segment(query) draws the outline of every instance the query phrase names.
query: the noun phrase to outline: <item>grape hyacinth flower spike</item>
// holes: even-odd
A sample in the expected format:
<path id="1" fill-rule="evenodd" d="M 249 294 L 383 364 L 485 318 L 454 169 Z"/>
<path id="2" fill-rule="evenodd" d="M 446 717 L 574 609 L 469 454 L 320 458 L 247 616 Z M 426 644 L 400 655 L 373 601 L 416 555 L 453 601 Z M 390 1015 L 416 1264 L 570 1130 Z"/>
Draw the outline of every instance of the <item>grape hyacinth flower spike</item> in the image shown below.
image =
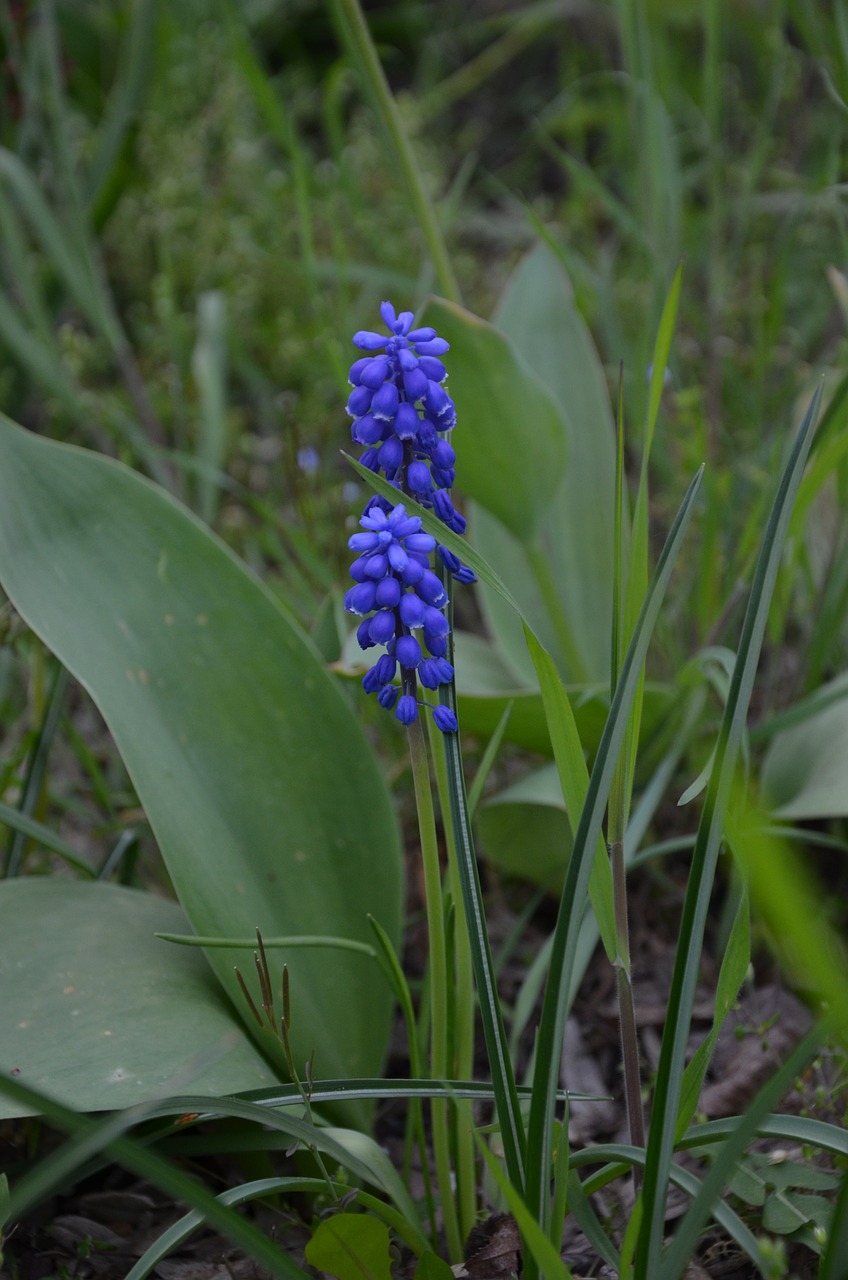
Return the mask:
<path id="1" fill-rule="evenodd" d="M 360 522 L 363 532 L 352 535 L 348 547 L 357 554 L 349 572 L 355 584 L 345 595 L 345 610 L 363 617 L 356 634 L 363 650 L 382 645 L 384 651 L 363 678 L 363 688 L 407 726 L 417 718 L 419 706 L 430 706 L 438 729 L 454 733 L 458 727 L 453 710 L 442 704 L 429 704 L 418 696 L 419 685 L 432 692 L 453 681 L 454 670 L 447 658 L 450 629 L 444 610 L 449 598 L 432 562 L 434 553 L 456 581 L 474 582 L 475 575 L 457 556 L 424 531 L 419 517 L 406 515 L 404 495 L 431 509 L 449 529 L 462 534 L 466 520 L 455 510 L 449 493 L 454 481 L 455 451 L 447 438 L 456 423 L 455 407 L 443 385 L 448 374 L 441 360 L 449 345 L 430 327 L 413 329 L 413 313 L 396 313 L 391 303 L 384 301 L 379 310 L 389 335 L 360 330 L 353 338 L 355 346 L 367 353 L 352 363 L 349 378 L 352 389 L 346 408 L 353 419 L 352 440 L 365 448 L 360 461 L 399 490 L 396 505 L 377 495 L 369 499 Z"/>

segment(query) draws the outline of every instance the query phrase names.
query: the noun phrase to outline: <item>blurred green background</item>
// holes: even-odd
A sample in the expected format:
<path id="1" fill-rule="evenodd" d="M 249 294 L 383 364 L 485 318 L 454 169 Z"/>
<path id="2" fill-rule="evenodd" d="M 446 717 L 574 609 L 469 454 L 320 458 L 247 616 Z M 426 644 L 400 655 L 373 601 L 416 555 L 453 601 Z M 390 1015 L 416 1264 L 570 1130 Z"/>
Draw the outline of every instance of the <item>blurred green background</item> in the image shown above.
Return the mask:
<path id="1" fill-rule="evenodd" d="M 436 281 L 402 176 L 333 4 L 306 0 L 152 0 L 1 1 L 0 6 L 0 401 L 6 414 L 38 432 L 116 455 L 163 483 L 217 530 L 267 581 L 332 662 L 341 654 L 347 532 L 360 499 L 339 453 L 350 441 L 343 407 L 353 331 L 375 325 L 381 299 L 419 308 Z M 442 226 L 467 307 L 488 318 L 521 257 L 541 238 L 560 256 L 614 392 L 622 367 L 631 459 L 637 459 L 656 324 L 676 266 L 685 262 L 679 321 L 654 451 L 653 517 L 659 537 L 695 468 L 706 459 L 705 502 L 684 555 L 684 580 L 661 621 L 656 667 L 668 679 L 703 644 L 735 644 L 741 602 L 785 441 L 818 379 L 834 385 L 845 366 L 848 295 L 844 182 L 848 91 L 848 11 L 842 2 L 716 0 L 668 5 L 646 0 L 547 0 L 534 4 L 401 0 L 364 9 Z M 844 450 L 836 441 L 779 589 L 773 635 L 792 610 L 789 636 L 768 658 L 759 712 L 812 691 L 844 667 L 848 572 Z M 44 713 L 48 671 L 6 607 L 0 617 L 13 639 L 0 664 L 7 751 L 3 785 L 13 781 Z M 115 781 L 79 739 L 73 748 L 102 806 L 115 814 Z M 475 628 L 474 605 L 466 600 L 463 622 Z"/>

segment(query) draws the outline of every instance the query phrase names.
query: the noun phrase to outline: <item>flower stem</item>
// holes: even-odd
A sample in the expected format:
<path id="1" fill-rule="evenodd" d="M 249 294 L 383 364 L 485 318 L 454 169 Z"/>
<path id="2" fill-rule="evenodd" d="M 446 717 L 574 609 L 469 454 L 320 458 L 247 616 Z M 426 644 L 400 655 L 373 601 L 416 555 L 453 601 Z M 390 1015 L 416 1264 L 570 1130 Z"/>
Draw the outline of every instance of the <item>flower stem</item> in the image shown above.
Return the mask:
<path id="1" fill-rule="evenodd" d="M 448 1078 L 448 972 L 440 864 L 429 765 L 423 727 L 419 716 L 409 725 L 408 733 L 424 873 L 429 949 L 431 1035 L 430 1064 L 433 1078 Z M 433 1144 L 443 1221 L 449 1255 L 456 1263 L 462 1260 L 462 1243 L 452 1189 L 448 1113 L 449 1102 L 434 1099 L 431 1104 Z"/>
<path id="2" fill-rule="evenodd" d="M 454 1028 L 452 1078 L 469 1080 L 473 1076 L 475 1005 L 472 959 L 458 866 L 456 840 L 451 817 L 444 737 L 428 720 L 439 802 L 443 822 L 448 858 L 448 884 L 456 916 L 453 953 L 454 971 L 453 997 L 454 1005 Z M 475 1223 L 477 1200 L 476 1163 L 471 1109 L 468 1103 L 457 1100 L 453 1112 L 455 1123 L 454 1139 L 457 1204 L 461 1234 L 466 1240 Z"/>

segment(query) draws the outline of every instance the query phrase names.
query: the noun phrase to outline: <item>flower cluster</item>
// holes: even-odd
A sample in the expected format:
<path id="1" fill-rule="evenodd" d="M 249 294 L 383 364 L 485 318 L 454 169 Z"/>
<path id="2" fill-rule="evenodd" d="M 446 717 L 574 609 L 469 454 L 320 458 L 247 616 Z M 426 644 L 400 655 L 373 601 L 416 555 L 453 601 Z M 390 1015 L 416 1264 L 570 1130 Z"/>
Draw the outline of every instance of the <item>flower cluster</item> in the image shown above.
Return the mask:
<path id="1" fill-rule="evenodd" d="M 356 585 L 345 594 L 345 610 L 364 617 L 356 633 L 363 650 L 382 644 L 386 650 L 366 674 L 362 686 L 406 725 L 416 720 L 419 705 L 418 684 L 431 691 L 453 681 L 453 667 L 447 659 L 449 625 L 443 609 L 449 599 L 440 579 L 433 571 L 431 557 L 435 551 L 454 579 L 471 583 L 476 575 L 451 552 L 422 530 L 420 518 L 408 515 L 402 501 L 394 505 L 381 497 L 371 497 L 359 524 L 365 532 L 354 534 L 348 545 L 358 556 L 349 570 Z M 352 390 L 346 407 L 353 420 L 352 439 L 366 448 L 360 462 L 376 473 L 381 471 L 398 491 L 433 509 L 447 527 L 460 534 L 466 522 L 453 506 L 449 493 L 454 481 L 455 451 L 445 436 L 456 424 L 455 406 L 443 386 L 447 373 L 440 358 L 449 348 L 431 327 L 413 329 L 413 313 L 397 313 L 388 301 L 379 310 L 390 336 L 362 330 L 353 337 L 354 345 L 368 353 L 355 361 L 349 373 Z M 433 706 L 434 723 L 445 733 L 457 730 L 456 718 L 448 706 Z M 393 683 L 399 672 L 400 688 Z"/>

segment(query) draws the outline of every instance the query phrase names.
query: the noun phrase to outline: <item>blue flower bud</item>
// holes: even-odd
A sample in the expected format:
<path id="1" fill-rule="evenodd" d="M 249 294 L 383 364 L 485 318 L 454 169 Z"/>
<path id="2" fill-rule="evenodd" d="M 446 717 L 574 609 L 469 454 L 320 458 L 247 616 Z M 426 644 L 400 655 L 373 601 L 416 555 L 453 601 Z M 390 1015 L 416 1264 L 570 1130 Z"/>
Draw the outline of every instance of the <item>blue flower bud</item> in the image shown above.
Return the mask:
<path id="1" fill-rule="evenodd" d="M 425 355 L 438 357 L 445 354 L 449 349 L 449 343 L 443 338 L 435 337 L 431 339 L 414 339 L 419 355 Z"/>
<path id="2" fill-rule="evenodd" d="M 405 725 L 409 725 L 415 721 L 418 713 L 417 702 L 414 696 L 408 695 L 404 695 L 399 698 L 395 714 L 398 720 Z"/>
<path id="3" fill-rule="evenodd" d="M 357 639 L 360 646 L 364 651 L 374 646 L 374 642 L 370 639 L 370 618 L 366 618 L 357 628 Z"/>
<path id="4" fill-rule="evenodd" d="M 407 669 L 415 669 L 421 661 L 423 656 L 419 642 L 412 635 L 402 635 L 397 639 L 395 647 L 395 655 L 400 666 Z"/>
<path id="5" fill-rule="evenodd" d="M 362 687 L 366 694 L 371 694 L 377 692 L 382 686 L 384 682 L 379 679 L 376 666 L 368 670 L 361 680 Z"/>
<path id="6" fill-rule="evenodd" d="M 378 351 L 387 345 L 385 336 L 369 331 L 358 331 L 353 338 L 353 344 L 362 350 Z"/>
<path id="7" fill-rule="evenodd" d="M 447 595 L 440 580 L 432 571 L 425 569 L 420 581 L 415 586 L 416 594 L 429 606 L 444 605 L 447 601 Z"/>
<path id="8" fill-rule="evenodd" d="M 401 585 L 397 578 L 390 575 L 385 577 L 377 584 L 376 597 L 376 604 L 383 608 L 393 609 L 397 607 L 401 599 Z"/>
<path id="9" fill-rule="evenodd" d="M 374 553 L 368 557 L 366 568 L 366 573 L 369 580 L 376 581 L 382 578 L 387 574 L 389 567 L 387 555 L 380 553 Z"/>
<path id="10" fill-rule="evenodd" d="M 365 614 L 370 612 L 374 607 L 376 596 L 376 586 L 372 581 L 360 583 L 348 590 L 344 598 L 344 607 L 346 611 L 358 614 Z"/>
<path id="11" fill-rule="evenodd" d="M 441 705 L 433 708 L 433 719 L 439 729 L 443 732 L 457 732 L 458 728 L 458 724 L 454 712 L 446 706 Z"/>
<path id="12" fill-rule="evenodd" d="M 384 422 L 393 422 L 399 403 L 399 393 L 397 387 L 391 382 L 385 382 L 374 393 L 371 403 L 371 411 L 375 417 Z"/>
<path id="13" fill-rule="evenodd" d="M 435 357 L 424 355 L 419 360 L 419 367 L 425 374 L 430 381 L 440 383 L 444 381 L 447 376 L 447 372 L 443 363 Z"/>
<path id="14" fill-rule="evenodd" d="M 399 691 L 396 686 L 387 683 L 381 690 L 378 696 L 378 702 L 384 709 L 389 710 L 393 708 L 398 697 Z"/>
<path id="15" fill-rule="evenodd" d="M 373 392 L 368 386 L 357 385 L 349 396 L 346 408 L 348 413 L 354 417 L 358 417 L 365 413 L 370 409 L 372 400 Z"/>
<path id="16" fill-rule="evenodd" d="M 419 417 L 412 404 L 404 400 L 398 407 L 394 424 L 395 433 L 400 440 L 414 439 L 418 433 L 420 421 Z"/>
<path id="17" fill-rule="evenodd" d="M 429 689 L 433 690 L 437 689 L 441 681 L 439 673 L 436 664 L 439 660 L 432 658 L 425 658 L 419 664 L 417 668 L 418 679 L 423 686 Z"/>
<path id="18" fill-rule="evenodd" d="M 430 455 L 432 461 L 435 466 L 446 469 L 454 467 L 456 459 L 456 455 L 455 451 L 448 441 L 438 437 L 436 443 L 432 450 Z"/>
<path id="19" fill-rule="evenodd" d="M 425 640 L 430 648 L 429 641 L 431 637 L 446 637 L 450 630 L 447 619 L 439 609 L 429 606 L 425 609 L 424 624 Z"/>
<path id="20" fill-rule="evenodd" d="M 398 436 L 393 434 L 381 444 L 379 452 L 379 466 L 383 468 L 387 476 L 394 474 L 403 462 L 404 451 L 402 443 Z"/>
<path id="21" fill-rule="evenodd" d="M 390 373 L 391 367 L 388 357 L 381 355 L 373 359 L 363 370 L 360 376 L 361 384 L 375 391 L 381 386 Z"/>
<path id="22" fill-rule="evenodd" d="M 369 629 L 369 636 L 375 644 L 384 644 L 393 637 L 395 630 L 395 617 L 392 611 L 385 609 L 381 609 L 371 618 Z"/>
<path id="23" fill-rule="evenodd" d="M 420 369 L 414 368 L 403 374 L 403 383 L 405 391 L 411 402 L 422 400 L 428 395 L 430 389 L 433 385 Z"/>
<path id="24" fill-rule="evenodd" d="M 400 616 L 404 625 L 413 629 L 422 627 L 424 623 L 426 604 L 413 592 L 405 593 L 400 602 Z"/>
<path id="25" fill-rule="evenodd" d="M 357 419 L 352 426 L 351 434 L 355 441 L 364 445 L 373 445 L 380 441 L 383 433 L 384 425 L 371 414 L 366 414 Z"/>
<path id="26" fill-rule="evenodd" d="M 433 488 L 429 469 L 426 462 L 415 460 L 408 465 L 407 472 L 407 483 L 411 491 L 418 495 L 427 493 Z"/>
<path id="27" fill-rule="evenodd" d="M 425 644 L 430 654 L 436 657 L 442 657 L 446 654 L 448 646 L 447 639 L 443 636 L 439 636 L 428 634 L 425 630 L 424 636 Z"/>
<path id="28" fill-rule="evenodd" d="M 388 654 L 383 654 L 378 660 L 374 668 L 377 672 L 381 683 L 386 684 L 391 682 L 394 678 L 397 664 L 395 658 Z"/>

